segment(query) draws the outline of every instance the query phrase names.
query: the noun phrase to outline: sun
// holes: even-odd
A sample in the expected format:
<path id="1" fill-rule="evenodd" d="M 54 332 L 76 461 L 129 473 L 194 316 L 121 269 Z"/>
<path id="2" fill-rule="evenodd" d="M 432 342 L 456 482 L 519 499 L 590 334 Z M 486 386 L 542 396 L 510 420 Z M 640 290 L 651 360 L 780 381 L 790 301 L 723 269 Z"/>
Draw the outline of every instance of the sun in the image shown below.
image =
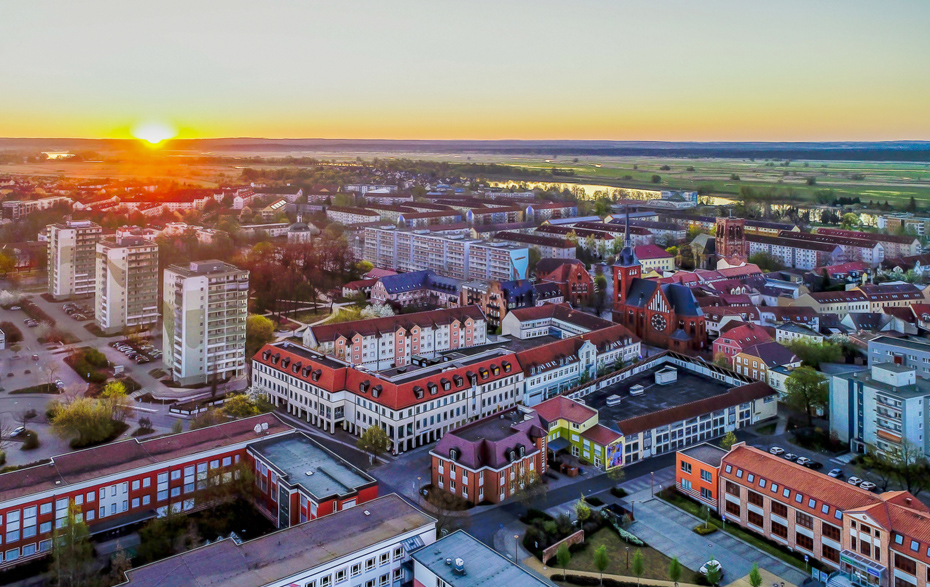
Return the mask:
<path id="1" fill-rule="evenodd" d="M 163 141 L 177 136 L 177 131 L 169 125 L 162 123 L 152 122 L 138 125 L 132 131 L 133 136 L 145 141 L 151 145 L 157 145 Z"/>

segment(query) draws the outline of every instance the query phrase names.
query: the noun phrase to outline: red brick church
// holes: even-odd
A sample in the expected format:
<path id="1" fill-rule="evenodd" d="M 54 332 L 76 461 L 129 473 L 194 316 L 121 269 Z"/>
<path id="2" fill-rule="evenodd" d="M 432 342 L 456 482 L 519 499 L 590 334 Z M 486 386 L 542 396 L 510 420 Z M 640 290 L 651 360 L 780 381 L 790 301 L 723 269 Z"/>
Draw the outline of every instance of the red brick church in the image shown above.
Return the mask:
<path id="1" fill-rule="evenodd" d="M 614 292 L 613 321 L 622 324 L 647 344 L 680 352 L 697 351 L 707 347 L 707 335 L 704 315 L 692 292 L 688 287 L 678 284 L 661 284 L 656 281 L 641 278 L 641 266 L 628 239 L 613 268 Z"/>

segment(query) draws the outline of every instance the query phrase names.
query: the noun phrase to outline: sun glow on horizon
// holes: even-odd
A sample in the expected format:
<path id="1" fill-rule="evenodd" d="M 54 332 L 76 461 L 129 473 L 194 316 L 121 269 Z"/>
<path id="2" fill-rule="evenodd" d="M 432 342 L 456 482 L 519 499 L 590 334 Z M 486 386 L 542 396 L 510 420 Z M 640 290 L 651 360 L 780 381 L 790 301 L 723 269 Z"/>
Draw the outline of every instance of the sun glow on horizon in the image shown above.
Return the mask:
<path id="1" fill-rule="evenodd" d="M 137 138 L 145 141 L 153 146 L 157 145 L 165 140 L 173 138 L 177 135 L 177 131 L 172 127 L 166 124 L 157 122 L 150 122 L 137 125 L 132 130 L 132 135 Z"/>

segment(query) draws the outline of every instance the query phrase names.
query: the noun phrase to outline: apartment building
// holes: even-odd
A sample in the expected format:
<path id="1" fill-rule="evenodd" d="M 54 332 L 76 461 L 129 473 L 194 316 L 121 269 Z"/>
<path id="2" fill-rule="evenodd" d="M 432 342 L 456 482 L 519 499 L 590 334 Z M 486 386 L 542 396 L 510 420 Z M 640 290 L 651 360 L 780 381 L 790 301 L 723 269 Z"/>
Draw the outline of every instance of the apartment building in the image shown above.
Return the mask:
<path id="1" fill-rule="evenodd" d="M 526 205 L 525 210 L 526 217 L 538 223 L 553 219 L 572 218 L 578 216 L 577 207 L 574 203 L 566 202 L 534 202 Z"/>
<path id="2" fill-rule="evenodd" d="M 73 202 L 71 198 L 63 196 L 51 196 L 35 200 L 7 200 L 2 203 L 3 218 L 14 220 L 20 220 L 33 213 L 39 211 L 46 210 L 58 205 L 67 205 L 70 207 Z"/>
<path id="3" fill-rule="evenodd" d="M 890 234 L 896 234 L 903 231 L 922 237 L 930 234 L 930 217 L 920 216 L 916 216 L 910 213 L 894 213 L 892 214 L 880 215 L 877 220 L 877 228 Z"/>
<path id="4" fill-rule="evenodd" d="M 830 265 L 840 262 L 846 258 L 843 248 L 837 244 L 818 242 L 799 241 L 788 236 L 772 236 L 765 234 L 751 234 L 747 233 L 745 238 L 748 246 L 749 256 L 764 253 L 772 256 L 786 267 L 797 269 L 812 269 L 819 266 Z M 791 232 L 783 234 L 795 235 L 801 233 Z"/>
<path id="5" fill-rule="evenodd" d="M 159 317 L 158 286 L 158 245 L 141 237 L 124 236 L 99 241 L 96 245 L 96 285 L 95 318 L 96 325 L 106 334 L 115 334 L 127 329 L 143 329 L 153 326 Z"/>
<path id="6" fill-rule="evenodd" d="M 467 209 L 465 213 L 464 220 L 470 224 L 487 225 L 507 223 L 516 223 L 523 222 L 525 218 L 525 211 L 523 207 L 519 206 L 484 206 Z"/>
<path id="7" fill-rule="evenodd" d="M 238 464 L 251 465 L 247 447 L 255 441 L 297 434 L 274 415 L 263 415 L 151 440 L 131 439 L 52 457 L 51 462 L 19 469 L 0 475 L 0 513 L 3 517 L 3 548 L 0 570 L 50 554 L 54 529 L 62 527 L 72 505 L 78 509 L 80 518 L 88 525 L 91 535 L 110 531 L 116 527 L 137 523 L 166 514 L 169 508 L 175 512 L 192 512 L 204 507 L 201 491 L 214 484 L 229 482 Z"/>
<path id="8" fill-rule="evenodd" d="M 548 449 L 555 455 L 561 451 L 568 451 L 572 456 L 592 463 L 597 467 L 609 470 L 623 465 L 623 451 L 622 434 L 599 423 L 599 415 L 597 411 L 567 397 L 557 396 L 535 406 L 533 410 L 537 413 L 547 433 Z"/>
<path id="9" fill-rule="evenodd" d="M 500 503 L 524 488 L 526 482 L 531 481 L 534 475 L 543 476 L 546 471 L 546 428 L 536 412 L 519 408 L 514 408 L 448 431 L 431 450 L 431 479 L 433 486 L 471 503 Z"/>
<path id="10" fill-rule="evenodd" d="M 438 275 L 432 269 L 386 276 L 381 278 L 371 286 L 370 297 L 373 302 L 386 303 L 390 302 L 405 307 L 426 306 L 450 308 L 459 306 L 463 282 L 457 279 Z"/>
<path id="11" fill-rule="evenodd" d="M 764 382 L 783 395 L 787 392 L 785 380 L 792 370 L 801 366 L 801 359 L 795 355 L 786 347 L 775 341 L 770 341 L 751 346 L 740 351 L 732 360 L 733 370 L 754 380 Z"/>
<path id="12" fill-rule="evenodd" d="M 866 233 L 859 233 L 851 231 L 836 231 L 829 229 L 824 229 L 816 233 L 798 232 L 786 232 L 780 233 L 780 237 L 787 238 L 800 243 L 820 243 L 841 248 L 843 255 L 843 261 L 860 261 L 875 266 L 882 262 L 886 257 L 900 256 L 888 253 L 887 243 L 879 239 L 868 237 Z M 830 263 L 822 263 L 826 265 Z"/>
<path id="13" fill-rule="evenodd" d="M 101 226 L 89 221 L 67 221 L 63 223 L 52 224 L 47 227 L 48 241 L 48 293 L 56 300 L 62 300 L 93 295 L 96 288 L 95 270 L 96 258 L 96 246 L 102 232 Z"/>
<path id="14" fill-rule="evenodd" d="M 531 307 L 535 306 L 535 291 L 532 283 L 528 280 L 517 280 L 504 282 L 494 281 L 477 281 L 465 282 L 461 289 L 461 301 L 463 306 L 473 305 L 479 307 L 484 313 L 490 328 L 495 330 L 501 326 L 501 322 L 509 312 L 519 308 Z"/>
<path id="15" fill-rule="evenodd" d="M 401 212 L 397 218 L 397 223 L 408 228 L 417 228 L 462 222 L 463 218 L 461 214 L 454 210 L 444 210 L 442 211 L 428 211 L 424 212 L 408 211 Z"/>
<path id="16" fill-rule="evenodd" d="M 676 490 L 707 506 L 713 511 L 717 511 L 719 500 L 719 481 L 718 474 L 721 461 L 728 451 L 712 444 L 703 443 L 677 452 L 676 475 Z"/>
<path id="17" fill-rule="evenodd" d="M 441 275 L 463 280 L 473 279 L 507 281 L 517 279 L 525 279 L 528 265 L 528 251 L 527 247 L 504 243 L 494 243 L 468 238 L 459 234 L 450 235 L 426 229 L 414 230 L 396 229 L 392 227 L 375 226 L 366 228 L 364 240 L 365 258 L 376 266 L 406 272 L 430 269 Z"/>
<path id="18" fill-rule="evenodd" d="M 913 303 L 923 303 L 927 301 L 926 290 L 911 283 L 887 283 L 883 284 L 864 284 L 856 287 L 854 291 L 860 291 L 865 295 L 869 303 L 868 312 L 881 313 L 886 308 L 910 307 Z"/>
<path id="19" fill-rule="evenodd" d="M 400 452 L 437 441 L 449 430 L 519 404 L 523 399 L 523 373 L 514 355 L 504 350 L 497 349 L 444 361 L 428 361 L 406 367 L 377 372 L 348 365 L 294 343 L 282 342 L 267 345 L 253 358 L 253 389 L 265 394 L 276 405 L 320 428 L 333 433 L 337 426 L 357 435 L 376 423 L 389 434 L 394 452 Z"/>
<path id="20" fill-rule="evenodd" d="M 675 270 L 675 257 L 662 248 L 657 245 L 646 245 L 634 247 L 636 256 L 643 268 L 643 273 L 647 273 L 650 271 L 656 271 L 660 273 L 671 272 Z"/>
<path id="21" fill-rule="evenodd" d="M 547 304 L 531 308 L 516 309 L 508 313 L 502 322 L 502 334 L 522 339 L 528 339 L 546 336 L 555 336 L 561 338 L 583 334 L 593 331 L 612 327 L 617 324 L 588 313 L 575 310 L 569 304 Z"/>
<path id="22" fill-rule="evenodd" d="M 714 358 L 723 355 L 732 366 L 733 358 L 746 349 L 757 344 L 772 341 L 772 337 L 768 330 L 753 323 L 730 322 L 722 328 L 718 337 L 714 342 L 712 346 Z"/>
<path id="23" fill-rule="evenodd" d="M 309 327 L 304 331 L 303 344 L 309 347 L 316 347 L 326 354 L 352 365 L 360 365 L 373 369 L 384 369 L 409 365 L 415 357 L 433 358 L 438 353 L 456 349 L 483 345 L 487 343 L 487 322 L 480 308 L 473 306 L 468 306 L 333 324 L 325 324 Z"/>
<path id="24" fill-rule="evenodd" d="M 867 371 L 852 371 L 833 375 L 830 379 L 830 428 L 842 441 L 850 443 L 851 450 L 862 453 L 867 450 L 877 450 L 887 454 L 896 454 L 905 442 L 926 454 L 930 454 L 930 439 L 927 435 L 927 407 L 930 403 L 930 381 L 918 377 L 916 368 L 890 362 L 882 363 L 874 362 Z"/>
<path id="25" fill-rule="evenodd" d="M 210 382 L 214 378 L 219 380 L 243 374 L 245 369 L 245 345 L 248 304 L 249 272 L 217 260 L 191 262 L 188 267 L 172 265 L 164 271 L 163 294 L 163 358 L 165 366 L 170 369 L 173 381 L 185 385 Z"/>
<path id="26" fill-rule="evenodd" d="M 562 292 L 564 299 L 574 306 L 585 306 L 590 304 L 593 299 L 595 291 L 593 279 L 582 262 L 576 259 L 562 259 L 544 258 L 539 260 L 536 266 L 537 279 L 541 282 L 549 282 L 557 284 Z"/>
<path id="27" fill-rule="evenodd" d="M 872 233 L 822 227 L 817 229 L 817 234 L 850 239 L 858 239 L 880 243 L 884 251 L 884 256 L 889 258 L 919 255 L 922 250 L 920 239 L 912 235 L 899 235 L 893 234 L 889 231 L 883 231 Z"/>
<path id="28" fill-rule="evenodd" d="M 410 570 L 412 552 L 435 543 L 436 521 L 393 493 L 370 501 L 365 506 L 342 511 L 245 542 L 225 539 L 125 572 L 130 587 L 185 587 L 210 583 L 225 585 L 327 587 L 350 585 L 377 587 L 397 587 L 411 584 L 415 574 Z M 327 548 L 307 548 L 318 544 L 325 544 Z"/>
<path id="29" fill-rule="evenodd" d="M 717 509 L 729 524 L 737 524 L 806 557 L 831 573 L 820 571 L 819 579 L 832 585 L 854 585 L 858 587 L 898 587 L 923 585 L 930 570 L 930 510 L 907 491 L 892 491 L 876 494 L 739 442 L 721 459 L 717 453 L 708 451 L 710 458 L 690 453 L 688 461 L 678 454 L 676 487 L 680 489 L 687 479 L 683 471 L 691 460 L 698 460 L 702 469 L 716 469 L 718 480 Z"/>
<path id="30" fill-rule="evenodd" d="M 869 313 L 870 304 L 869 297 L 863 292 L 858 290 L 814 292 L 799 295 L 797 299 L 780 299 L 779 302 L 793 307 L 811 307 L 819 314 Z"/>
<path id="31" fill-rule="evenodd" d="M 879 336 L 870 341 L 868 345 L 868 366 L 883 363 L 893 363 L 913 368 L 919 378 L 930 379 L 930 343 L 927 339 L 918 337 L 897 337 Z"/>
<path id="32" fill-rule="evenodd" d="M 576 245 L 569 240 L 561 237 L 554 237 L 537 234 L 527 234 L 519 232 L 508 231 L 504 231 L 495 233 L 494 240 L 515 243 L 539 250 L 541 258 L 551 258 L 574 259 L 576 254 Z"/>
<path id="33" fill-rule="evenodd" d="M 379 213 L 375 211 L 370 211 L 363 208 L 335 206 L 330 206 L 326 211 L 326 217 L 331 221 L 347 225 L 377 221 L 381 219 Z"/>

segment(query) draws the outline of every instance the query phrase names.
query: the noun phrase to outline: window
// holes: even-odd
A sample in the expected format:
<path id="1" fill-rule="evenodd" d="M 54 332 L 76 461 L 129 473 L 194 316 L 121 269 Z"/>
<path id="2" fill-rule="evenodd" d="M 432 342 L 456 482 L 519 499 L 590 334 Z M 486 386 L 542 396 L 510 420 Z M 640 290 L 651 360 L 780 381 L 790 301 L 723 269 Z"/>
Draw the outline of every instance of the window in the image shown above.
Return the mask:
<path id="1" fill-rule="evenodd" d="M 813 517 L 800 511 L 796 511 L 796 517 L 795 522 L 800 526 L 809 529 L 813 529 Z"/>
<path id="2" fill-rule="evenodd" d="M 739 469 L 738 469 L 736 474 L 737 478 L 742 478 L 743 474 L 743 470 Z"/>
<path id="3" fill-rule="evenodd" d="M 750 474 L 747 476 L 747 480 L 749 483 L 753 483 L 754 481 L 754 475 L 752 474 Z"/>
<path id="4" fill-rule="evenodd" d="M 831 561 L 835 563 L 839 563 L 839 551 L 836 549 L 822 543 L 821 549 L 823 558 L 827 560 Z"/>
<path id="5" fill-rule="evenodd" d="M 774 493 L 776 493 L 778 489 L 778 484 L 776 483 L 772 483 L 770 487 L 770 490 Z"/>
<path id="6" fill-rule="evenodd" d="M 748 523 L 758 527 L 759 528 L 763 528 L 763 517 L 759 514 L 752 511 L 748 511 L 747 515 Z"/>
<path id="7" fill-rule="evenodd" d="M 362 571 L 361 566 L 361 564 L 356 564 L 351 567 L 351 576 L 354 577 L 360 575 Z"/>
<path id="8" fill-rule="evenodd" d="M 404 552 L 403 547 L 396 547 L 394 550 L 393 557 L 395 561 L 400 559 L 404 557 Z"/>
<path id="9" fill-rule="evenodd" d="M 345 569 L 341 569 L 336 572 L 335 577 L 335 582 L 337 583 L 345 581 L 347 577 L 347 570 Z"/>
<path id="10" fill-rule="evenodd" d="M 764 479 L 760 479 L 759 484 L 761 488 L 765 488 L 766 486 L 766 480 Z"/>
<path id="11" fill-rule="evenodd" d="M 367 558 L 365 565 L 366 571 L 372 570 L 375 568 L 376 564 L 376 559 L 374 558 L 369 558 L 368 560 Z"/>
<path id="12" fill-rule="evenodd" d="M 689 474 L 692 472 L 692 468 L 690 463 L 683 461 L 681 463 L 681 471 Z"/>
<path id="13" fill-rule="evenodd" d="M 822 533 L 823 537 L 831 539 L 837 541 L 841 540 L 841 529 L 826 523 L 821 523 Z"/>
<path id="14" fill-rule="evenodd" d="M 711 472 L 703 469 L 700 472 L 700 476 L 701 480 L 707 482 L 711 482 L 712 480 Z"/>
<path id="15" fill-rule="evenodd" d="M 910 544 L 910 549 L 916 553 L 919 549 L 919 542 L 915 541 L 912 540 Z"/>
<path id="16" fill-rule="evenodd" d="M 802 548 L 808 551 L 813 552 L 813 539 L 810 537 L 800 533 L 796 533 L 795 538 L 797 547 Z"/>
<path id="17" fill-rule="evenodd" d="M 725 488 L 727 493 L 738 497 L 740 495 L 739 488 L 736 484 L 727 480 Z"/>
<path id="18" fill-rule="evenodd" d="M 753 491 L 748 491 L 748 497 L 749 503 L 761 507 L 764 505 L 764 500 L 762 495 Z"/>
<path id="19" fill-rule="evenodd" d="M 701 488 L 701 497 L 708 500 L 712 500 L 713 498 L 713 493 L 710 489 L 706 488 Z"/>
<path id="20" fill-rule="evenodd" d="M 795 497 L 796 504 L 797 503 L 802 503 L 803 499 L 803 495 L 799 493 L 797 493 Z"/>
<path id="21" fill-rule="evenodd" d="M 894 539 L 895 543 L 900 545 L 903 544 L 903 536 L 899 534 L 895 534 Z M 855 525 L 853 525 L 853 528 L 855 528 Z"/>
<path id="22" fill-rule="evenodd" d="M 731 514 L 739 518 L 741 514 L 741 510 L 739 505 L 729 501 L 726 501 L 726 513 Z"/>
<path id="23" fill-rule="evenodd" d="M 787 540 L 788 532 L 787 526 L 781 524 L 773 521 L 771 524 L 772 528 L 772 534 L 781 538 Z"/>
<path id="24" fill-rule="evenodd" d="M 776 501 L 772 501 L 771 508 L 772 514 L 779 516 L 783 518 L 787 518 L 787 507 L 786 505 Z"/>
<path id="25" fill-rule="evenodd" d="M 913 560 L 894 552 L 894 567 L 911 575 L 916 575 L 916 562 Z"/>
<path id="26" fill-rule="evenodd" d="M 815 508 L 816 504 L 816 500 L 812 498 L 810 498 L 808 502 L 808 507 L 811 508 Z"/>
<path id="27" fill-rule="evenodd" d="M 824 514 L 828 514 L 829 512 L 829 505 L 825 504 L 823 504 L 821 510 L 822 513 Z"/>
<path id="28" fill-rule="evenodd" d="M 390 554 L 388 553 L 382 553 L 379 558 L 379 565 L 384 565 L 389 563 L 390 561 Z"/>
<path id="29" fill-rule="evenodd" d="M 47 514 L 51 513 L 52 508 L 52 504 L 49 502 L 50 503 L 41 504 L 40 509 L 40 513 L 43 514 Z"/>

